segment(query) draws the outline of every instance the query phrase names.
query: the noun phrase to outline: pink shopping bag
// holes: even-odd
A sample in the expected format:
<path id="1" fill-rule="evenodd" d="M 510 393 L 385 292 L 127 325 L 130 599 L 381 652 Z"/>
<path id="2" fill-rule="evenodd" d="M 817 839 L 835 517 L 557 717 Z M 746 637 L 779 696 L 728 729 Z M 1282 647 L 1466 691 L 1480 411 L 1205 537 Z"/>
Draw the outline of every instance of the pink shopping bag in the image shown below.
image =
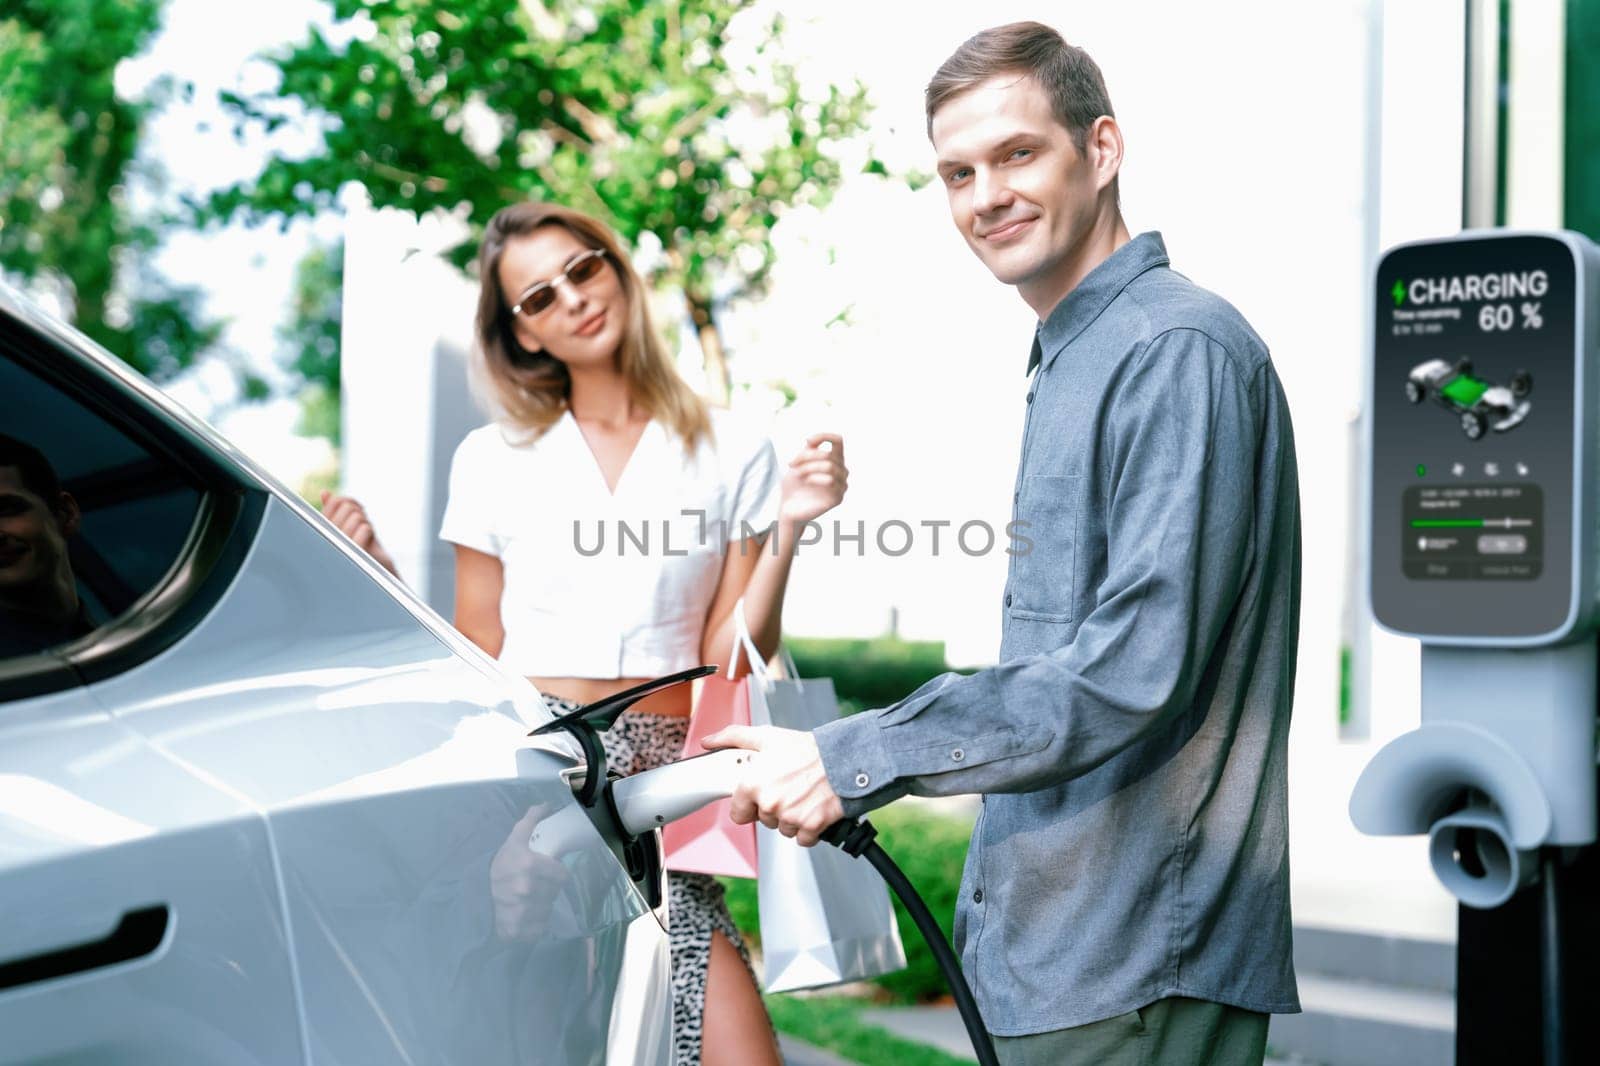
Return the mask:
<path id="1" fill-rule="evenodd" d="M 755 824 L 737 825 L 729 817 L 730 801 L 723 800 L 667 825 L 663 831 L 667 870 L 749 878 L 756 878 L 758 864 Z M 734 681 L 715 675 L 704 679 L 699 701 L 693 713 L 683 752 L 684 757 L 702 754 L 701 738 L 729 725 L 751 724 L 748 678 Z"/>

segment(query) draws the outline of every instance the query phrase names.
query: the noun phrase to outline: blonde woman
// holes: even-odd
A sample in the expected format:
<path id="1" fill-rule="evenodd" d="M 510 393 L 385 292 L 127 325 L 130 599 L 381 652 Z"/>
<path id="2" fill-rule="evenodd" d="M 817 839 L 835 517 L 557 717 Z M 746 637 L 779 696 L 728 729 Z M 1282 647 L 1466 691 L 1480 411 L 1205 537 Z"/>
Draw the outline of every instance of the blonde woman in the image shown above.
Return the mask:
<path id="1" fill-rule="evenodd" d="M 521 203 L 503 209 L 490 221 L 480 250 L 476 372 L 499 410 L 497 421 L 468 435 L 455 454 L 441 535 L 456 551 L 455 625 L 465 636 L 534 683 L 557 714 L 697 663 L 727 663 L 738 599 L 759 649 L 769 655 L 777 646 L 784 593 L 800 528 L 841 502 L 848 480 L 840 437 L 819 433 L 781 470 L 767 436 L 724 411 L 711 411 L 678 375 L 651 321 L 643 285 L 617 239 L 604 224 L 579 212 L 549 203 Z M 716 881 L 697 874 L 671 874 L 669 882 L 676 1062 L 778 1066 L 779 1056 L 742 943 Z M 609 759 L 623 773 L 635 772 L 676 759 L 686 737 L 691 694 L 682 686 L 653 694 L 625 714 L 605 737 Z M 328 515 L 382 561 L 382 553 L 356 501 L 341 497 L 327 501 Z"/>

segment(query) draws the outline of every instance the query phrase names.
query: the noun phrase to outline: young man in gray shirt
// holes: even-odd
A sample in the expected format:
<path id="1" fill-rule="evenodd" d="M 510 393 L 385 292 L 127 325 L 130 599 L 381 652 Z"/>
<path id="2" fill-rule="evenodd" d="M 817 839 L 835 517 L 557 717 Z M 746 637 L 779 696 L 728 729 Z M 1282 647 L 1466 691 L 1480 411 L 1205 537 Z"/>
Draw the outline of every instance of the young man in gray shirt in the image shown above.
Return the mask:
<path id="1" fill-rule="evenodd" d="M 1299 1010 L 1292 964 L 1288 879 L 1286 759 L 1298 626 L 1300 547 L 1296 468 L 1288 408 L 1264 344 L 1232 306 L 1172 270 L 1159 233 L 1130 237 L 1118 208 L 1117 178 L 1124 147 L 1098 67 L 1049 28 L 1024 22 L 977 34 L 943 64 L 926 89 L 929 132 L 956 227 L 979 258 L 1038 314 L 1013 508 L 1032 547 L 1009 561 L 999 665 L 969 676 L 941 675 L 892 707 L 840 720 L 811 733 L 734 727 L 706 741 L 759 752 L 733 801 L 735 820 L 759 820 L 810 845 L 828 825 L 905 796 L 982 792 L 985 804 L 968 851 L 955 942 L 1005 1063 L 1261 1063 L 1269 1013 Z"/>

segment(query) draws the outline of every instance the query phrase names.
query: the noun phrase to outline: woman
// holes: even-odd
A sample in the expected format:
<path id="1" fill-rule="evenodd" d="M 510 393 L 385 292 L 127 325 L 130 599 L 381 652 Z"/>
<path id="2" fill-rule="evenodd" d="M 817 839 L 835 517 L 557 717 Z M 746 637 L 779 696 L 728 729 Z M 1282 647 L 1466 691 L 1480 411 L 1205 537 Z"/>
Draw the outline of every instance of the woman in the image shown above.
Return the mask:
<path id="1" fill-rule="evenodd" d="M 455 454 L 441 536 L 456 546 L 455 626 L 468 638 L 532 680 L 556 713 L 701 662 L 727 664 L 734 636 L 733 607 L 740 597 L 757 649 L 770 656 L 778 642 L 782 603 L 798 532 L 843 499 L 847 475 L 839 436 L 815 435 L 783 471 L 769 441 L 725 412 L 711 412 L 678 375 L 650 320 L 644 287 L 618 242 L 603 223 L 552 203 L 523 203 L 502 209 L 489 224 L 480 251 L 476 373 L 492 394 L 500 418 L 466 437 Z M 774 1064 L 780 1059 L 741 941 L 713 878 L 675 873 L 669 879 L 676 1061 L 683 1063 Z M 607 734 L 608 759 L 630 774 L 677 758 L 687 731 L 691 694 L 680 685 L 637 703 Z M 343 497 L 328 504 L 329 515 L 361 543 L 381 554 L 357 505 Z"/>

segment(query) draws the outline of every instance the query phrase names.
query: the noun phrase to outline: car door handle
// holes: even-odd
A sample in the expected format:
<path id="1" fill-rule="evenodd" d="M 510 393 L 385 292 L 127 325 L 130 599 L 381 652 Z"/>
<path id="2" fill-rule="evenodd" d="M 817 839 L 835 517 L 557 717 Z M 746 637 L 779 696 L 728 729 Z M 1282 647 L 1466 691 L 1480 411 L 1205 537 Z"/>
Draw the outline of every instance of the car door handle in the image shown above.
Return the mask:
<path id="1" fill-rule="evenodd" d="M 170 918 L 168 905 L 159 905 L 126 911 L 115 928 L 104 938 L 54 949 L 12 960 L 0 960 L 0 991 L 11 988 L 98 969 L 139 958 L 155 951 L 165 938 Z"/>

